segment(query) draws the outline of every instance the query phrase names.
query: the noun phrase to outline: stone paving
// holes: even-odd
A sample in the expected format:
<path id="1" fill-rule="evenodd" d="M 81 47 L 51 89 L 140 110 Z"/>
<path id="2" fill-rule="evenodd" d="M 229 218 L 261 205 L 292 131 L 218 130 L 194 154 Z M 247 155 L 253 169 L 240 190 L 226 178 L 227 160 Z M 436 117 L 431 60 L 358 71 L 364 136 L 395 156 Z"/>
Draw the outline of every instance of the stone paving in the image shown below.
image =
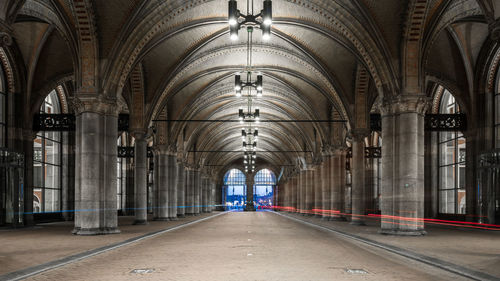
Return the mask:
<path id="1" fill-rule="evenodd" d="M 189 216 L 178 221 L 151 221 L 152 217 L 147 225 L 132 225 L 135 217 L 119 217 L 119 227 L 122 233 L 113 235 L 81 236 L 72 235 L 73 226 L 73 222 L 61 222 L 41 224 L 31 228 L 0 230 L 0 275 L 38 265 L 51 261 L 63 258 L 75 254 L 123 241 L 135 237 L 170 227 L 210 216 L 212 214 L 201 214 L 198 216 Z"/>
<path id="2" fill-rule="evenodd" d="M 129 245 L 31 277 L 27 280 L 208 280 L 298 280 L 302 281 L 341 280 L 464 280 L 464 279 L 433 267 L 412 261 L 376 248 L 366 246 L 324 231 L 309 227 L 273 213 L 265 212 L 238 213 L 226 213 L 221 216 Z"/>
<path id="3" fill-rule="evenodd" d="M 317 217 L 305 216 L 294 213 L 282 213 L 299 219 L 338 230 L 372 240 L 381 243 L 394 246 L 420 254 L 435 258 L 461 266 L 473 270 L 486 273 L 500 278 L 500 231 L 488 231 L 484 230 L 470 229 L 448 226 L 438 226 L 431 224 L 426 224 L 426 235 L 418 237 L 392 236 L 378 234 L 380 222 L 376 219 L 366 219 L 366 226 L 360 226 L 350 225 L 349 222 L 335 221 L 324 221 Z"/>

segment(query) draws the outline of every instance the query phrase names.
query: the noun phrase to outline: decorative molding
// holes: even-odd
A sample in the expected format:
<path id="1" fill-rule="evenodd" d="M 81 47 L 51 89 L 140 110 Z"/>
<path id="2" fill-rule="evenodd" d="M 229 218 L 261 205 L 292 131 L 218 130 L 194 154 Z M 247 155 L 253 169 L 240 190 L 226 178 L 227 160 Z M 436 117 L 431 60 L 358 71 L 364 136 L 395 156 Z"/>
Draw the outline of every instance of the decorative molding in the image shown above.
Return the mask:
<path id="1" fill-rule="evenodd" d="M 70 103 L 74 110 L 76 115 L 79 115 L 85 112 L 90 112 L 108 115 L 118 116 L 119 109 L 117 105 L 116 100 L 112 99 L 104 98 L 100 96 L 80 96 L 79 98 L 77 94 L 77 97 L 73 97 L 70 102 Z"/>
<path id="2" fill-rule="evenodd" d="M 4 32 L 0 32 L 0 46 L 4 47 L 8 47 L 12 45 L 13 41 L 12 36 L 8 33 Z"/>
<path id="3" fill-rule="evenodd" d="M 365 155 L 364 155 L 366 159 L 373 159 L 382 158 L 382 148 L 380 147 L 365 147 L 364 149 Z M 350 147 L 346 149 L 347 153 L 346 154 L 346 158 L 351 159 L 352 159 L 352 147 Z"/>
<path id="4" fill-rule="evenodd" d="M 75 131 L 76 127 L 76 119 L 74 115 L 70 114 L 35 114 L 33 121 L 33 131 L 37 132 L 40 131 Z"/>
<path id="5" fill-rule="evenodd" d="M 119 146 L 117 148 L 117 157 L 120 158 L 134 158 L 135 151 L 135 147 Z"/>
<path id="6" fill-rule="evenodd" d="M 370 159 L 377 159 L 382 158 L 382 148 L 380 147 L 366 147 L 365 150 L 365 158 Z"/>
<path id="7" fill-rule="evenodd" d="M 432 105 L 430 99 L 424 96 L 410 95 L 400 95 L 393 98 L 384 100 L 383 104 L 381 107 L 382 116 L 393 115 L 404 113 L 415 113 L 423 115 L 427 112 L 428 108 Z"/>
<path id="8" fill-rule="evenodd" d="M 3 68 L 7 81 L 9 93 L 15 93 L 16 89 L 15 88 L 14 73 L 11 65 L 7 55 L 4 49 L 0 46 L 0 60 L 2 64 Z"/>
<path id="9" fill-rule="evenodd" d="M 467 119 L 465 114 L 427 114 L 425 117 L 425 130 L 428 131 L 463 131 L 463 132 L 467 130 Z"/>

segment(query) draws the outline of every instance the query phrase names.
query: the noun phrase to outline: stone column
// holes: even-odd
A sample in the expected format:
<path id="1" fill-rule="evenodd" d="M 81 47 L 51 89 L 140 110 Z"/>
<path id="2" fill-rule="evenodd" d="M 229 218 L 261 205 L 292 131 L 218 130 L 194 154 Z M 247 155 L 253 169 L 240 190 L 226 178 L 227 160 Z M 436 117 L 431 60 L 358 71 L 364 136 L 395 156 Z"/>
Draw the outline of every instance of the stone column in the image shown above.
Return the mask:
<path id="1" fill-rule="evenodd" d="M 178 220 L 177 215 L 177 153 L 174 149 L 170 148 L 168 152 L 167 172 L 168 204 L 168 218 L 173 221 Z"/>
<path id="2" fill-rule="evenodd" d="M 186 209 L 186 202 L 185 198 L 186 194 L 185 169 L 184 165 L 182 161 L 178 161 L 177 164 L 177 177 L 176 175 L 177 183 L 177 217 L 181 218 L 185 217 Z"/>
<path id="3" fill-rule="evenodd" d="M 134 180 L 135 208 L 135 219 L 133 224 L 138 225 L 142 225 L 147 224 L 147 142 L 145 137 L 145 133 L 139 132 L 134 134 L 135 141 L 134 158 L 134 162 L 135 166 L 134 173 Z"/>
<path id="4" fill-rule="evenodd" d="M 313 215 L 314 199 L 314 169 L 309 167 L 307 171 L 306 169 L 306 178 L 305 185 L 306 183 L 305 190 L 305 211 L 307 215 Z"/>
<path id="5" fill-rule="evenodd" d="M 298 185 L 299 183 L 298 198 L 298 202 L 299 200 L 298 207 L 298 212 L 303 215 L 306 208 L 305 200 L 306 184 L 307 175 L 306 170 L 301 170 L 299 176 L 299 180 Z"/>
<path id="6" fill-rule="evenodd" d="M 322 165 L 324 163 L 317 163 L 314 168 L 313 175 L 314 193 L 314 197 L 313 214 L 317 217 L 322 217 L 322 214 L 320 210 L 322 210 L 322 184 L 323 180 Z"/>
<path id="7" fill-rule="evenodd" d="M 333 180 L 332 203 L 332 210 L 336 210 L 337 212 L 341 213 L 345 212 L 346 206 L 345 208 L 346 202 L 345 203 L 346 193 L 346 163 L 347 147 L 342 147 L 335 150 L 334 158 L 332 157 L 333 174 L 334 176 Z M 340 214 L 341 215 L 334 215 L 329 219 L 336 221 L 345 221 L 346 219 L 344 215 Z"/>
<path id="8" fill-rule="evenodd" d="M 246 201 L 245 211 L 255 211 L 254 201 L 253 200 L 254 194 L 253 190 L 254 180 L 254 176 L 256 176 L 252 173 L 247 173 L 246 178 L 246 188 L 247 192 Z"/>
<path id="9" fill-rule="evenodd" d="M 202 201 L 201 199 L 202 211 L 204 213 L 209 213 L 208 208 L 209 202 L 208 204 L 209 186 L 209 178 L 206 176 L 202 176 Z"/>
<path id="10" fill-rule="evenodd" d="M 118 134 L 117 129 L 118 115 L 116 111 L 116 104 L 112 101 L 80 100 L 75 97 L 76 117 L 76 180 L 75 203 L 77 211 L 75 215 L 75 226 L 73 233 L 79 235 L 113 234 L 119 233 L 117 215 L 117 169 L 116 165 L 117 153 L 116 139 Z"/>
<path id="11" fill-rule="evenodd" d="M 322 214 L 322 220 L 328 220 L 332 214 L 331 212 L 332 210 L 332 181 L 333 177 L 332 170 L 332 158 L 326 151 L 323 155 L 323 162 L 320 169 L 321 169 L 322 180 L 321 185 L 321 194 L 322 200 L 321 204 Z"/>
<path id="12" fill-rule="evenodd" d="M 195 206 L 195 196 L 194 192 L 195 184 L 195 173 L 194 169 L 190 167 L 186 167 L 185 174 L 186 172 L 186 209 L 185 214 L 188 215 L 194 215 L 195 213 L 194 204 Z"/>
<path id="13" fill-rule="evenodd" d="M 352 215 L 351 224 L 356 225 L 365 225 L 364 221 L 365 209 L 365 149 L 364 141 L 365 137 L 369 135 L 369 132 L 364 130 L 358 130 L 352 133 L 352 205 Z"/>
<path id="14" fill-rule="evenodd" d="M 424 116 L 428 103 L 425 97 L 413 96 L 400 96 L 384 104 L 382 111 L 382 130 L 383 134 L 382 151 L 382 189 L 381 210 L 382 214 L 381 227 L 381 233 L 401 235 L 421 235 L 425 234 L 423 221 L 424 205 Z"/>
<path id="15" fill-rule="evenodd" d="M 296 173 L 292 178 L 292 208 L 291 212 L 297 212 L 298 208 L 299 208 L 298 201 L 298 176 Z"/>
<path id="16" fill-rule="evenodd" d="M 159 221 L 168 221 L 169 214 L 168 211 L 168 199 L 169 195 L 168 186 L 168 163 L 169 159 L 166 146 L 164 144 L 159 146 L 155 147 L 156 155 L 155 164 L 154 168 L 155 178 L 155 192 L 154 197 L 156 198 L 155 202 L 154 211 L 154 220 Z"/>
<path id="17" fill-rule="evenodd" d="M 194 178 L 194 213 L 195 215 L 199 215 L 201 211 L 201 207 L 200 209 L 201 203 L 201 173 L 199 169 L 195 169 L 194 172 L 193 176 Z"/>
<path id="18" fill-rule="evenodd" d="M 216 185 L 211 179 L 209 182 L 209 212 L 213 212 L 215 208 L 215 189 Z"/>

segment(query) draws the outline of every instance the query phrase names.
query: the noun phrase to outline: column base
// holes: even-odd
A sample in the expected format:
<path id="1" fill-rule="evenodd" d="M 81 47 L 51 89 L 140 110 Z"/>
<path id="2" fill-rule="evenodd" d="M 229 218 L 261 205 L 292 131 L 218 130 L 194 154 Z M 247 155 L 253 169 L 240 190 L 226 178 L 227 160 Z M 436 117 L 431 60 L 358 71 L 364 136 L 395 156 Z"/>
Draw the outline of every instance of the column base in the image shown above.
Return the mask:
<path id="1" fill-rule="evenodd" d="M 245 207 L 244 211 L 249 211 L 251 212 L 256 211 L 256 210 L 253 204 L 247 204 Z"/>
<path id="2" fill-rule="evenodd" d="M 322 216 L 321 219 L 321 221 L 329 221 L 330 219 L 330 217 L 326 216 Z"/>
<path id="3" fill-rule="evenodd" d="M 334 217 L 329 217 L 329 221 L 345 221 L 343 222 L 347 221 L 344 217 L 336 216 L 332 216 Z"/>
<path id="4" fill-rule="evenodd" d="M 380 232 L 378 233 L 385 235 L 404 236 L 423 236 L 427 234 L 428 233 L 424 230 L 410 230 L 390 229 L 382 229 L 378 231 Z"/>
<path id="5" fill-rule="evenodd" d="M 186 217 L 185 214 L 179 214 L 178 213 L 177 218 L 185 218 Z"/>
<path id="6" fill-rule="evenodd" d="M 157 217 L 152 219 L 154 220 L 152 221 L 169 221 L 169 218 L 165 217 Z"/>
<path id="7" fill-rule="evenodd" d="M 85 236 L 106 235 L 113 234 L 118 234 L 122 232 L 116 227 L 112 228 L 75 228 L 72 232 L 72 234 L 76 235 Z"/>
<path id="8" fill-rule="evenodd" d="M 195 216 L 195 214 L 193 213 L 186 213 L 185 216 Z"/>
<path id="9" fill-rule="evenodd" d="M 177 221 L 180 219 L 177 217 L 169 217 L 169 219 L 168 217 L 169 221 Z"/>
<path id="10" fill-rule="evenodd" d="M 361 220 L 354 220 L 349 223 L 350 225 L 359 226 L 366 226 L 365 222 Z"/>
<path id="11" fill-rule="evenodd" d="M 133 223 L 133 225 L 146 225 L 148 224 L 147 220 L 138 220 L 136 219 Z"/>

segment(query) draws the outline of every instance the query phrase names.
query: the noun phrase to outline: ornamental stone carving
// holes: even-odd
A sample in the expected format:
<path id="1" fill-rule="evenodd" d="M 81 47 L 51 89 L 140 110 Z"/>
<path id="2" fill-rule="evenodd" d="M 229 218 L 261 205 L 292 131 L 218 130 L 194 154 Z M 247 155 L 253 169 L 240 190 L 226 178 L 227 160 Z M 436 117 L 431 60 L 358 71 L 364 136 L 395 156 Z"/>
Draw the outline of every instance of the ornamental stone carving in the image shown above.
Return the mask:
<path id="1" fill-rule="evenodd" d="M 382 116 L 394 115 L 404 113 L 415 113 L 423 115 L 429 109 L 432 104 L 430 99 L 426 96 L 408 95 L 400 95 L 393 98 L 387 99 L 383 101 L 383 104 L 380 109 L 381 109 Z"/>
<path id="2" fill-rule="evenodd" d="M 4 47 L 5 46 L 11 46 L 13 42 L 12 36 L 9 34 L 5 32 L 0 32 L 0 46 Z"/>
<path id="3" fill-rule="evenodd" d="M 79 115 L 85 112 L 96 113 L 105 115 L 118 116 L 119 110 L 116 101 L 117 100 L 100 97 L 97 97 L 75 97 L 70 100 L 70 103 L 74 110 L 75 115 Z"/>

